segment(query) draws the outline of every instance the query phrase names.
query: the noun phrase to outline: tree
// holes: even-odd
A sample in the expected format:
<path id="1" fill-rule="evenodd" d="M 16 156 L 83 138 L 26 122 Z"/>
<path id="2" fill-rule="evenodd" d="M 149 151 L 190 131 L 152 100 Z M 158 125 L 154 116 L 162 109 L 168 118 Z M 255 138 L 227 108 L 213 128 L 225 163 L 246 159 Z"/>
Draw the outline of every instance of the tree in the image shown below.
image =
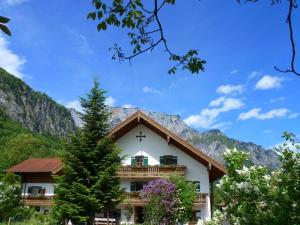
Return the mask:
<path id="1" fill-rule="evenodd" d="M 169 60 L 175 63 L 168 71 L 169 74 L 175 74 L 178 68 L 182 68 L 184 70 L 188 70 L 192 73 L 198 73 L 204 71 L 205 60 L 199 58 L 199 50 L 191 49 L 184 54 L 178 54 L 172 51 L 168 45 L 167 38 L 165 35 L 165 28 L 160 19 L 160 13 L 162 9 L 169 6 L 173 6 L 176 4 L 176 0 L 153 0 L 149 1 L 143 0 L 115 0 L 111 1 L 99 0 L 92 0 L 92 2 L 95 7 L 95 11 L 90 12 L 87 17 L 88 19 L 99 20 L 97 27 L 98 31 L 105 31 L 108 26 L 120 27 L 124 29 L 129 29 L 128 36 L 132 50 L 131 54 L 125 54 L 122 48 L 116 42 L 110 50 L 115 51 L 112 58 L 120 61 L 127 61 L 131 62 L 132 59 L 146 52 L 152 51 L 160 45 L 162 45 L 165 53 L 169 56 Z M 289 31 L 289 35 L 292 51 L 290 66 L 290 68 L 285 70 L 274 67 L 276 70 L 284 73 L 291 73 L 300 76 L 300 72 L 296 70 L 295 62 L 296 60 L 296 51 L 292 20 L 292 13 L 298 7 L 297 0 L 287 0 L 289 5 L 288 10 L 288 15 L 286 21 L 288 23 Z M 278 4 L 282 2 L 281 0 L 270 0 L 271 4 Z M 250 2 L 254 3 L 260 0 L 243 0 L 244 3 L 245 2 Z M 243 1 L 241 0 L 235 0 L 239 3 Z"/>
<path id="2" fill-rule="evenodd" d="M 119 180 L 116 174 L 117 170 L 121 164 L 121 159 L 119 155 L 121 151 L 108 136 L 108 125 L 109 113 L 107 107 L 104 102 L 105 100 L 105 91 L 99 88 L 99 83 L 95 81 L 94 86 L 86 97 L 81 99 L 81 103 L 84 112 L 81 116 L 85 126 L 76 135 L 72 137 L 70 143 L 67 144 L 62 159 L 64 166 L 63 171 L 63 175 L 56 178 L 58 183 L 53 214 L 59 224 L 60 223 L 69 219 L 76 224 L 93 224 L 96 212 L 106 211 L 108 216 L 122 199 L 122 190 L 120 189 Z"/>
<path id="3" fill-rule="evenodd" d="M 177 198 L 179 199 L 179 203 L 177 207 L 178 209 L 177 213 L 178 217 L 178 222 L 182 223 L 186 223 L 191 219 L 193 206 L 197 196 L 196 189 L 195 185 L 192 183 L 185 180 L 184 177 L 180 176 L 174 176 L 176 175 L 169 177 L 170 181 L 175 184 Z"/>
<path id="4" fill-rule="evenodd" d="M 199 73 L 200 71 L 204 71 L 204 67 L 205 61 L 198 57 L 199 53 L 198 50 L 191 49 L 182 55 L 177 54 L 172 51 L 168 45 L 164 32 L 163 26 L 160 20 L 160 11 L 166 6 L 174 5 L 176 0 L 165 0 L 159 3 L 159 0 L 153 0 L 153 9 L 146 9 L 146 1 L 142 0 L 127 0 L 129 1 L 116 0 L 108 2 L 100 0 L 93 0 L 96 11 L 88 13 L 88 19 L 99 20 L 97 27 L 98 31 L 106 30 L 108 26 L 112 26 L 125 28 L 129 29 L 128 35 L 132 49 L 132 53 L 128 55 L 124 53 L 121 47 L 117 43 L 110 49 L 114 51 L 113 59 L 117 59 L 121 61 L 127 60 L 130 61 L 135 57 L 143 53 L 154 50 L 157 46 L 162 45 L 170 60 L 174 62 L 174 65 L 168 71 L 169 74 L 175 74 L 179 67 L 184 70 L 188 70 L 192 73 Z"/>
<path id="5" fill-rule="evenodd" d="M 1 29 L 3 33 L 4 32 L 6 35 L 11 36 L 11 33 L 9 29 L 6 24 L 10 21 L 10 19 L 6 17 L 0 16 L 0 31 Z"/>
<path id="6" fill-rule="evenodd" d="M 21 185 L 20 181 L 17 176 L 11 173 L 8 173 L 4 175 L 4 176 L 0 181 L 0 221 L 8 221 L 10 217 L 16 216 L 18 212 L 22 205 L 21 204 L 20 198 L 21 190 Z"/>
<path id="7" fill-rule="evenodd" d="M 285 132 L 283 136 L 287 142 L 276 148 L 283 166 L 271 172 L 268 168 L 261 166 L 255 166 L 247 167 L 246 164 L 249 154 L 236 150 L 229 150 L 223 155 L 228 167 L 228 174 L 223 177 L 218 185 L 222 193 L 225 205 L 223 217 L 218 211 L 214 214 L 214 218 L 210 225 L 221 224 L 224 219 L 228 220 L 230 224 L 251 225 L 261 225 L 266 224 L 279 225 L 283 224 L 290 225 L 300 224 L 300 207 L 298 202 L 300 197 L 300 153 L 295 149 L 299 149 L 295 140 L 295 135 Z"/>

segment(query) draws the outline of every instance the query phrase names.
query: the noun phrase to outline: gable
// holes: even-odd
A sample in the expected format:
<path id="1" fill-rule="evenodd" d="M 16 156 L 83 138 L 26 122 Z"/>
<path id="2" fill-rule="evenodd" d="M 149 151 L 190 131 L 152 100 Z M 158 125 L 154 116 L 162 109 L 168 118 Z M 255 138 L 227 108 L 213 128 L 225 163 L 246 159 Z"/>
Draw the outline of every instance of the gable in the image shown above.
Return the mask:
<path id="1" fill-rule="evenodd" d="M 110 135 L 116 142 L 139 125 L 143 125 L 153 132 L 162 139 L 166 141 L 168 145 L 174 146 L 197 161 L 208 169 L 209 173 L 210 182 L 222 177 L 227 171 L 225 167 L 218 162 L 207 155 L 200 150 L 185 141 L 162 126 L 138 110 L 136 113 L 129 117 L 124 121 L 114 128 L 112 130 Z"/>

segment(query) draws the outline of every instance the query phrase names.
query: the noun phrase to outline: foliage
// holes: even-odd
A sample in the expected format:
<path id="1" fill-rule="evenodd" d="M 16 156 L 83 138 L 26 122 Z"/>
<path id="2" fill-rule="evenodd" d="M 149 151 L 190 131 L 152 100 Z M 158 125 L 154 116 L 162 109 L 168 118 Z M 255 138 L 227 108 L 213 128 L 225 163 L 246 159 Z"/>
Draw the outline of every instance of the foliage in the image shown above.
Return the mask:
<path id="1" fill-rule="evenodd" d="M 66 148 L 62 158 L 64 164 L 63 175 L 56 178 L 58 183 L 56 191 L 55 206 L 52 214 L 59 224 L 66 219 L 71 221 L 76 224 L 93 224 L 95 212 L 106 211 L 109 215 L 122 198 L 122 191 L 119 185 L 119 180 L 115 174 L 121 163 L 120 150 L 107 136 L 108 132 L 108 123 L 109 115 L 107 107 L 104 103 L 105 99 L 103 90 L 99 88 L 99 83 L 95 81 L 94 86 L 91 91 L 86 97 L 81 99 L 81 103 L 84 110 L 82 117 L 85 125 L 83 129 L 73 136 L 70 142 L 66 144 Z"/>
<path id="2" fill-rule="evenodd" d="M 177 197 L 179 200 L 177 207 L 178 222 L 183 223 L 187 222 L 191 218 L 193 205 L 197 196 L 195 189 L 196 188 L 194 184 L 185 180 L 184 177 L 175 175 L 170 177 L 169 176 L 170 181 L 175 184 Z"/>
<path id="3" fill-rule="evenodd" d="M 3 33 L 4 32 L 6 35 L 11 36 L 11 33 L 9 29 L 6 24 L 10 21 L 10 19 L 6 17 L 0 16 L 0 31 L 1 29 Z"/>
<path id="4" fill-rule="evenodd" d="M 187 70 L 194 74 L 204 70 L 204 65 L 206 62 L 198 57 L 199 53 L 198 50 L 190 49 L 186 54 L 180 55 L 176 54 L 169 48 L 159 14 L 162 9 L 167 6 L 171 6 L 175 4 L 175 0 L 164 0 L 160 4 L 158 0 L 151 1 L 153 9 L 149 9 L 149 2 L 141 0 L 131 0 L 127 1 L 117 0 L 110 1 L 100 0 L 92 0 L 93 4 L 95 7 L 95 11 L 89 13 L 87 17 L 93 20 L 99 20 L 97 27 L 98 31 L 105 31 L 108 26 L 116 27 L 120 27 L 128 30 L 128 35 L 132 48 L 132 52 L 130 55 L 126 55 L 121 47 L 116 44 L 111 48 L 115 53 L 112 58 L 120 61 L 129 60 L 129 61 L 140 54 L 154 50 L 157 46 L 162 45 L 169 57 L 169 60 L 175 64 L 168 71 L 169 74 L 175 74 L 179 66 L 183 70 Z"/>
<path id="5" fill-rule="evenodd" d="M 168 180 L 162 179 L 151 180 L 147 185 L 146 184 L 143 188 L 140 193 L 140 195 L 143 201 L 147 203 L 144 209 L 144 219 L 147 224 L 160 225 L 160 224 L 171 225 L 177 223 L 177 208 L 179 204 L 179 199 L 177 195 L 176 187 L 174 183 Z"/>
<path id="6" fill-rule="evenodd" d="M 293 225 L 300 224 L 300 208 L 298 200 L 300 199 L 300 153 L 289 148 L 298 148 L 293 135 L 285 132 L 284 137 L 286 142 L 277 148 L 282 165 L 282 167 L 271 172 L 266 167 L 260 166 L 256 166 L 246 167 L 245 163 L 249 156 L 247 153 L 239 151 L 235 149 L 227 151 L 224 155 L 228 168 L 228 174 L 223 177 L 218 185 L 221 189 L 225 204 L 224 213 L 224 219 L 228 220 L 230 224 L 251 225 L 249 224 L 257 225 L 269 224 L 280 225 L 280 224 Z M 222 220 L 217 212 L 218 218 L 215 218 L 215 224 Z"/>
<path id="7" fill-rule="evenodd" d="M 32 214 L 32 210 L 27 208 L 23 207 L 20 200 L 20 195 L 22 187 L 19 179 L 16 175 L 11 173 L 7 173 L 1 178 L 0 183 L 0 221 L 6 221 L 10 218 L 13 220 L 22 220 L 28 218 Z"/>
<path id="8" fill-rule="evenodd" d="M 63 145 L 63 141 L 56 137 L 48 136 L 34 133 L 24 128 L 19 124 L 11 119 L 7 116 L 0 110 L 0 170 L 3 170 L 20 162 L 31 157 L 53 157 L 59 155 L 62 149 Z"/>

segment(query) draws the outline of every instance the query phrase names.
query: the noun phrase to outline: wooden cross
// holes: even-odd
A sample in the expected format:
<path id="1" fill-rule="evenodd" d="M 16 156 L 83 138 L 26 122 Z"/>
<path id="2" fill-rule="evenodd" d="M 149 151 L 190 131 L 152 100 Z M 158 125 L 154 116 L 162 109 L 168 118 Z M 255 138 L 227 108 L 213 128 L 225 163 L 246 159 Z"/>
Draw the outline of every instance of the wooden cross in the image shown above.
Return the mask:
<path id="1" fill-rule="evenodd" d="M 142 134 L 141 130 L 140 133 L 139 131 L 140 135 L 136 135 L 136 138 L 139 138 L 140 143 L 141 142 L 143 137 L 144 138 L 147 136 L 143 135 Z"/>

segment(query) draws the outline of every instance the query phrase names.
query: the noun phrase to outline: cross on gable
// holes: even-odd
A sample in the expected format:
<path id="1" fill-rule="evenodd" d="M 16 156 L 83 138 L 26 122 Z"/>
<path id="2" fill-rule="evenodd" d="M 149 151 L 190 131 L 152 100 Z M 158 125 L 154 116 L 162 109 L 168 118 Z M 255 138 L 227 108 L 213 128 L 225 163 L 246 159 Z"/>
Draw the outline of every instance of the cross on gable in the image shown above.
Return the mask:
<path id="1" fill-rule="evenodd" d="M 135 138 L 139 138 L 140 143 L 141 142 L 143 137 L 144 138 L 147 136 L 143 135 L 142 134 L 141 130 L 139 133 L 141 134 L 135 136 L 137 137 Z"/>

